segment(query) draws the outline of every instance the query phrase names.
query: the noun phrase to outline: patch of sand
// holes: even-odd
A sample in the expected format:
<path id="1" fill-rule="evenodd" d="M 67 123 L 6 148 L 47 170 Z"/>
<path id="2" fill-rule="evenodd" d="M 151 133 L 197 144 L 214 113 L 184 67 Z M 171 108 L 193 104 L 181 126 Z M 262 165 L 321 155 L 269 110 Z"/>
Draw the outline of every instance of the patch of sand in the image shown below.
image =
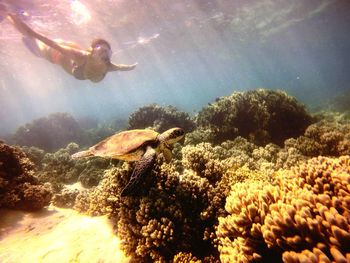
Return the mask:
<path id="1" fill-rule="evenodd" d="M 35 263 L 40 262 L 44 263 L 57 262 L 63 263 L 68 262 L 95 263 L 130 262 L 119 248 L 119 240 L 113 233 L 112 227 L 107 217 L 91 217 L 82 215 L 71 209 L 60 209 L 52 207 L 43 211 L 34 213 L 4 210 L 0 210 L 0 263 Z"/>

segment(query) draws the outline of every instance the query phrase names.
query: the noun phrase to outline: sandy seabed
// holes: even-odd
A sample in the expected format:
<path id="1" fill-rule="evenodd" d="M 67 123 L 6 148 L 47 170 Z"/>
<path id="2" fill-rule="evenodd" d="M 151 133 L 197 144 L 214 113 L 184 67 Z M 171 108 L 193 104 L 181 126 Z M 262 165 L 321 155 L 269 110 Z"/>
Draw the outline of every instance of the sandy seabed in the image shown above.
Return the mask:
<path id="1" fill-rule="evenodd" d="M 74 262 L 89 263 L 130 262 L 124 254 L 119 248 L 120 241 L 113 233 L 112 225 L 106 217 L 91 217 L 82 215 L 75 211 L 70 209 L 59 209 L 54 207 L 50 207 L 40 212 L 33 213 L 17 211 L 4 210 L 0 210 L 0 263 L 33 263 L 42 262 L 48 263 L 53 262 L 57 263 Z"/>

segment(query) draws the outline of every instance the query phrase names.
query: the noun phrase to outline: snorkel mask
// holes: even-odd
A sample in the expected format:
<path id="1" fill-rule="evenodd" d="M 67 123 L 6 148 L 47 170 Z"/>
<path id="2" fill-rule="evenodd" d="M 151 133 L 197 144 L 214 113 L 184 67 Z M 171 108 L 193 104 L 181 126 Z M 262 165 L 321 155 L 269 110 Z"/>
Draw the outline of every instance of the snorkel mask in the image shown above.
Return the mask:
<path id="1" fill-rule="evenodd" d="M 112 54 L 112 51 L 110 46 L 108 42 L 102 39 L 97 39 L 93 41 L 91 47 L 92 45 L 92 56 L 95 56 L 99 58 L 105 62 L 109 62 L 111 58 Z"/>

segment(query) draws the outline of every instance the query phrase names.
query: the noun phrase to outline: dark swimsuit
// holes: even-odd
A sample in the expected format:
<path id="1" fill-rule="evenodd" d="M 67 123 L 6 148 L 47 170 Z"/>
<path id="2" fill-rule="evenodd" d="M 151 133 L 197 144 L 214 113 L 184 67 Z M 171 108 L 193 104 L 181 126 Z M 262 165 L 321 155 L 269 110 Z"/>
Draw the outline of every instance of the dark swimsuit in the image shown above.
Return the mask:
<path id="1" fill-rule="evenodd" d="M 72 70 L 72 74 L 76 79 L 80 80 L 84 80 L 87 78 L 84 75 L 84 68 L 85 64 L 78 66 L 75 65 Z"/>

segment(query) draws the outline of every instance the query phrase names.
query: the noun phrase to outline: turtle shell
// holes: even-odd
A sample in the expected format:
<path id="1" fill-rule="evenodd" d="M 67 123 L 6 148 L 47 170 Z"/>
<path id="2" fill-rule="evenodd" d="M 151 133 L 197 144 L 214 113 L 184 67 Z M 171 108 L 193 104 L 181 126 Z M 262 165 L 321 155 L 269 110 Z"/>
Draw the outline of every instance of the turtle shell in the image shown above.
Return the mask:
<path id="1" fill-rule="evenodd" d="M 89 150 L 96 156 L 113 158 L 130 161 L 134 161 L 139 160 L 144 153 L 146 147 L 142 147 L 149 143 L 154 142 L 159 134 L 153 130 L 141 129 L 137 129 L 135 130 L 130 130 L 121 132 L 111 136 L 93 146 Z"/>

